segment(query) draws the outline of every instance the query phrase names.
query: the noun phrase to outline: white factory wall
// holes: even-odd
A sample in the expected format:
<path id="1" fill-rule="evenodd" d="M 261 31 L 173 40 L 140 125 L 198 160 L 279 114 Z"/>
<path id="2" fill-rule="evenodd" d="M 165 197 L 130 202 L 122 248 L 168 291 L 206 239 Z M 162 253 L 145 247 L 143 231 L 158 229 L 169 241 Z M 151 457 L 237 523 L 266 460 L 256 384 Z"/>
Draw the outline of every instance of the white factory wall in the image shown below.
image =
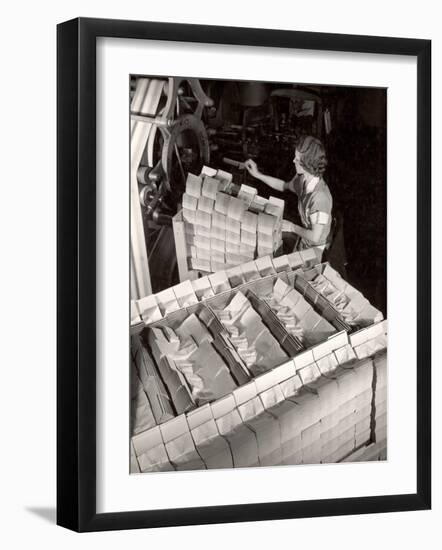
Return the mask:
<path id="1" fill-rule="evenodd" d="M 2 72 L 0 125 L 2 141 L 0 220 L 1 250 L 1 397 L 0 401 L 2 446 L 0 462 L 0 500 L 2 524 L 0 543 L 5 548 L 23 548 L 27 545 L 48 548 L 94 548 L 98 545 L 108 548 L 189 548 L 196 545 L 209 545 L 213 550 L 231 545 L 250 548 L 291 547 L 358 549 L 388 548 L 392 545 L 406 549 L 424 545 L 435 549 L 440 539 L 439 523 L 442 519 L 441 471 L 434 467 L 434 511 L 424 512 L 225 525 L 172 528 L 158 530 L 77 535 L 55 526 L 55 145 L 55 23 L 78 16 L 101 17 L 276 28 L 299 30 L 425 38 L 433 39 L 433 152 L 441 152 L 442 42 L 438 2 L 429 0 L 393 2 L 374 0 L 366 2 L 316 0 L 311 3 L 274 0 L 270 3 L 225 1 L 221 2 L 187 1 L 154 2 L 133 0 L 129 2 L 71 0 L 58 3 L 45 1 L 8 3 L 2 12 Z M 441 464 L 441 402 L 438 390 L 441 386 L 441 376 L 435 349 L 434 389 L 434 465 Z M 434 214 L 441 206 L 442 158 L 434 153 Z M 434 272 L 440 276 L 440 241 L 434 237 Z M 434 312 L 442 305 L 440 289 L 434 288 Z M 441 329 L 440 316 L 435 315 L 433 333 L 439 336 Z M 442 235 L 440 217 L 434 221 L 434 235 Z"/>

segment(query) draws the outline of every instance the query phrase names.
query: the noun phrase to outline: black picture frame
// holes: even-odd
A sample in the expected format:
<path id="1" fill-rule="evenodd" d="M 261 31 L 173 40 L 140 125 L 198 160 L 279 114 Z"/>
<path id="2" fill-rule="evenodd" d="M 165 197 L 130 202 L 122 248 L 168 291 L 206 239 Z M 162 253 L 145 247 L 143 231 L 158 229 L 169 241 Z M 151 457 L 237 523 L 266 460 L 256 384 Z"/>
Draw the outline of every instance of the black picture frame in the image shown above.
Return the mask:
<path id="1" fill-rule="evenodd" d="M 57 328 L 57 524 L 78 532 L 281 519 L 430 509 L 431 502 L 431 232 L 431 41 L 403 38 L 363 36 L 166 23 L 79 18 L 57 25 L 57 181 Z M 389 54 L 415 57 L 417 61 L 417 380 L 417 493 L 367 497 L 217 506 L 110 513 L 96 513 L 96 322 L 96 184 L 96 41 L 97 37 L 108 37 L 302 49 L 342 52 Z"/>

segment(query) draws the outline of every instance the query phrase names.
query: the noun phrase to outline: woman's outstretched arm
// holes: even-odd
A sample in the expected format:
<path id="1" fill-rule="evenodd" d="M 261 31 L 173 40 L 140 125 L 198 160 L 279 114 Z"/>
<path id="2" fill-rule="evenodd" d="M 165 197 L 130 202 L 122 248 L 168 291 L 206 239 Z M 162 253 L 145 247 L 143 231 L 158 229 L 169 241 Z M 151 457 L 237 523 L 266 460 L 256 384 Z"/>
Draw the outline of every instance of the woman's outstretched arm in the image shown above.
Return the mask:
<path id="1" fill-rule="evenodd" d="M 249 159 L 245 163 L 246 168 L 251 175 L 257 179 L 261 181 L 273 189 L 280 192 L 284 191 L 285 184 L 284 180 L 260 173 L 258 169 L 257 165 L 253 160 Z"/>

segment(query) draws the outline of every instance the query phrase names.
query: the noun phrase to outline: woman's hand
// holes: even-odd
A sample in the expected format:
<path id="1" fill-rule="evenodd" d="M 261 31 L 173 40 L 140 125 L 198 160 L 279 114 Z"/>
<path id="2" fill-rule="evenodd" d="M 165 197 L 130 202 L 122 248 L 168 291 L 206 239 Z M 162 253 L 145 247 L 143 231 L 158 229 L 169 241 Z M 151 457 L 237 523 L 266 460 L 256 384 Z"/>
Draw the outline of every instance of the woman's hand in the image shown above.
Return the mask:
<path id="1" fill-rule="evenodd" d="M 252 159 L 248 159 L 245 163 L 245 166 L 247 170 L 253 177 L 258 178 L 259 174 L 259 172 L 257 164 Z"/>
<path id="2" fill-rule="evenodd" d="M 258 166 L 252 159 L 248 159 L 244 164 L 246 169 L 251 175 L 272 188 L 280 192 L 284 192 L 285 182 L 279 179 L 262 173 L 258 170 Z"/>

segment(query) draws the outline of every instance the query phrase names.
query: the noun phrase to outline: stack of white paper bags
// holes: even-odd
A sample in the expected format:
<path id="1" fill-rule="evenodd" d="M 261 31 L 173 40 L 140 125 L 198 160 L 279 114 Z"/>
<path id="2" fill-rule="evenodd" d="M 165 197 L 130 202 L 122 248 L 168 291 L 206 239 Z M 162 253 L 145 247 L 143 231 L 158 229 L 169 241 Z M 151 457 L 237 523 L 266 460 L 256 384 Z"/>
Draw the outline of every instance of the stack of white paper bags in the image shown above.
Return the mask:
<path id="1" fill-rule="evenodd" d="M 295 336 L 306 347 L 310 347 L 325 340 L 337 331 L 325 318 L 318 314 L 299 292 L 285 282 L 280 278 L 276 278 L 271 292 L 261 297 L 275 313 L 289 334 Z"/>
<path id="2" fill-rule="evenodd" d="M 310 281 L 310 285 L 319 293 L 329 301 L 348 325 L 364 327 L 380 321 L 383 319 L 382 313 L 371 305 L 361 292 L 358 291 L 344 280 L 330 265 L 326 264 L 322 272 L 317 275 Z"/>
<path id="3" fill-rule="evenodd" d="M 131 431 L 132 435 L 140 433 L 156 425 L 156 424 L 149 401 L 145 392 L 141 381 L 135 368 L 131 368 Z"/>
<path id="4" fill-rule="evenodd" d="M 255 376 L 273 368 L 287 359 L 287 355 L 262 321 L 261 317 L 254 309 L 251 303 L 241 292 L 237 291 L 224 309 L 213 309 L 228 333 L 230 341 L 251 373 Z"/>
<path id="5" fill-rule="evenodd" d="M 202 405 L 207 402 L 221 397 L 232 391 L 236 386 L 228 368 L 223 359 L 216 351 L 212 344 L 213 339 L 209 332 L 195 314 L 190 314 L 175 330 L 167 326 L 149 328 L 149 344 L 157 364 L 168 388 L 178 414 L 194 408 L 194 405 Z"/>
<path id="6" fill-rule="evenodd" d="M 138 376 L 141 381 L 144 391 L 148 399 L 156 424 L 160 424 L 175 416 L 175 411 L 168 393 L 155 365 L 147 350 L 141 341 L 140 336 L 132 336 L 132 345 L 133 359 L 135 363 Z"/>
<path id="7" fill-rule="evenodd" d="M 203 171 L 202 175 L 198 176 L 189 173 L 186 184 L 186 190 L 182 198 L 182 215 L 184 220 L 187 249 L 190 259 L 191 268 L 199 271 L 214 272 L 226 269 L 253 260 L 256 256 L 273 255 L 282 245 L 282 221 L 284 206 L 284 201 L 271 197 L 269 200 L 258 197 L 255 189 L 242 185 L 237 198 L 224 192 L 226 172 L 218 171 L 212 176 Z"/>
<path id="8" fill-rule="evenodd" d="M 346 350 L 339 348 L 309 364 L 305 357 L 299 369 L 293 359 L 236 390 L 227 396 L 165 423 L 158 427 L 134 436 L 133 443 L 141 472 L 164 469 L 192 469 L 259 466 L 285 464 L 304 464 L 337 462 L 345 459 L 361 446 L 370 442 L 372 388 L 374 367 L 371 359 L 357 360 Z M 338 366 L 338 357 L 348 362 Z M 324 366 L 325 375 L 320 372 L 319 364 Z"/>
<path id="9" fill-rule="evenodd" d="M 226 273 L 218 272 L 198 280 L 184 283 L 136 303 L 136 310 L 148 327 L 143 336 L 132 336 L 132 359 L 136 367 L 132 377 L 131 472 L 240 467 L 264 465 L 330 463 L 348 460 L 365 460 L 386 455 L 386 363 L 387 321 L 372 322 L 379 315 L 327 266 L 306 279 L 325 297 L 338 308 L 340 294 L 349 299 L 341 310 L 358 312 L 346 318 L 355 324 L 352 332 L 339 332 L 320 316 L 294 287 L 290 276 L 279 274 L 278 262 L 263 259 L 240 266 L 242 282 L 251 281 L 249 299 L 238 289 L 232 290 Z M 280 345 L 281 339 L 257 304 L 256 295 L 268 304 L 263 309 L 282 323 L 280 330 L 297 337 L 308 348 L 290 358 Z M 238 379 L 224 353 L 230 348 L 236 360 L 253 379 L 237 388 Z M 192 306 L 206 298 L 210 300 L 197 308 L 198 315 L 178 309 Z M 219 349 L 212 322 L 221 327 L 223 350 Z M 299 261 L 298 256 L 284 256 L 281 262 L 290 265 Z"/>

